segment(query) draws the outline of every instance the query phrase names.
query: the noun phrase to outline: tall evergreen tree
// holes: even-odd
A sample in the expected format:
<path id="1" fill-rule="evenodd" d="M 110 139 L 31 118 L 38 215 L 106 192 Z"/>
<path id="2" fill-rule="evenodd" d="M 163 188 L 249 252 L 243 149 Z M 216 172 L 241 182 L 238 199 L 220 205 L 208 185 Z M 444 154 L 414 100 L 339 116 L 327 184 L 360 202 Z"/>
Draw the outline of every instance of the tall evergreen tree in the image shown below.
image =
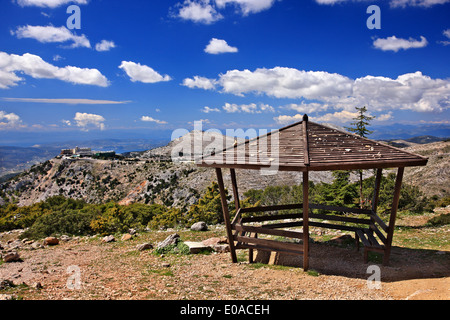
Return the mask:
<path id="1" fill-rule="evenodd" d="M 370 116 L 366 115 L 367 110 L 366 105 L 362 107 L 355 107 L 359 114 L 353 119 L 355 121 L 350 123 L 351 127 L 344 127 L 348 130 L 362 137 L 366 137 L 374 132 L 367 128 L 372 120 L 376 117 L 374 116 Z M 360 208 L 363 208 L 365 201 L 363 195 L 363 170 L 358 170 L 359 175 L 360 197 Z"/>

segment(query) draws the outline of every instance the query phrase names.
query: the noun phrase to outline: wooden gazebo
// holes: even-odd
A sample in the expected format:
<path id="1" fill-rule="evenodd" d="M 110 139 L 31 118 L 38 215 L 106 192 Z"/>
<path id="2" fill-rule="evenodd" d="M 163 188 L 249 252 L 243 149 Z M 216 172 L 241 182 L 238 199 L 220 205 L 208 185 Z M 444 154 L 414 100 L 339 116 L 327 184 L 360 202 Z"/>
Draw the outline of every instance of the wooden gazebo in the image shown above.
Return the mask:
<path id="1" fill-rule="evenodd" d="M 314 226 L 355 232 L 355 237 L 359 248 L 360 239 L 364 247 L 364 262 L 368 261 L 368 251 L 375 251 L 383 253 L 383 264 L 387 264 L 389 260 L 404 168 L 408 166 L 426 166 L 427 158 L 375 141 L 309 121 L 305 114 L 303 120 L 215 153 L 204 156 L 197 161 L 198 166 L 215 168 L 221 196 L 222 206 L 232 261 L 237 262 L 235 249 L 249 249 L 249 260 L 253 260 L 253 250 L 273 251 L 303 256 L 303 269 L 307 270 L 309 266 L 309 226 Z M 308 192 L 309 171 L 352 170 L 357 169 L 376 169 L 375 186 L 371 209 L 348 208 L 309 203 Z M 288 204 L 259 207 L 241 208 L 239 198 L 235 169 L 248 169 L 263 170 L 301 171 L 303 178 L 303 202 L 296 204 Z M 385 223 L 377 214 L 377 205 L 383 168 L 398 168 L 389 221 Z M 221 168 L 229 168 L 236 210 L 236 215 L 231 222 L 230 218 Z M 262 238 L 258 235 L 272 235 L 302 240 L 302 243 L 280 241 Z M 243 213 L 268 212 L 273 213 L 261 216 L 243 217 Z M 310 209 L 321 209 L 334 214 L 311 213 Z M 298 210 L 296 213 L 274 214 L 273 211 Z M 366 218 L 344 216 L 344 213 L 353 213 L 366 216 Z M 302 227 L 301 232 L 282 228 Z"/>

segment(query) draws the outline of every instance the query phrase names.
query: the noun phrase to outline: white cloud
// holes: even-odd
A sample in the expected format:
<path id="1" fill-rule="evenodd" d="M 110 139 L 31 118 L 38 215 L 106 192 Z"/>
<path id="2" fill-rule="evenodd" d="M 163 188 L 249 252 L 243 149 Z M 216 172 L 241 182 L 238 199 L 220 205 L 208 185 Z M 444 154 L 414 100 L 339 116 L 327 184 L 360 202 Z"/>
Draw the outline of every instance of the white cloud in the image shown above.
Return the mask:
<path id="1" fill-rule="evenodd" d="M 130 78 L 132 82 L 155 83 L 165 81 L 170 81 L 171 77 L 167 75 L 162 76 L 152 68 L 145 65 L 140 65 L 142 64 L 129 61 L 122 61 L 121 65 L 118 68 L 123 69 Z"/>
<path id="2" fill-rule="evenodd" d="M 243 104 L 239 105 L 235 104 L 225 103 L 225 105 L 221 108 L 228 113 L 250 113 L 255 114 L 253 113 L 271 112 L 275 112 L 274 108 L 271 106 L 266 104 L 262 104 L 258 105 L 254 103 L 248 104 Z"/>
<path id="3" fill-rule="evenodd" d="M 279 124 L 287 124 L 297 122 L 302 120 L 303 116 L 303 114 L 297 114 L 293 116 L 283 115 L 282 115 L 272 118 Z"/>
<path id="4" fill-rule="evenodd" d="M 400 7 L 404 8 L 408 6 L 409 6 L 430 7 L 439 4 L 444 4 L 450 2 L 450 0 L 391 0 L 390 2 L 390 6 L 395 8 L 396 7 Z"/>
<path id="5" fill-rule="evenodd" d="M 444 4 L 450 2 L 450 0 L 390 0 L 390 7 L 395 8 L 400 7 L 404 8 L 408 6 L 420 7 L 424 7 L 426 8 L 439 4 Z M 317 4 L 326 5 L 332 5 L 340 3 L 349 2 L 369 2 L 372 0 L 315 0 Z"/>
<path id="6" fill-rule="evenodd" d="M 68 47 L 72 48 L 83 47 L 90 48 L 91 44 L 84 34 L 80 36 L 76 35 L 64 26 L 59 27 L 49 26 L 32 26 L 28 25 L 18 27 L 16 31 L 11 31 L 12 34 L 17 36 L 17 38 L 31 38 L 36 40 L 42 43 L 55 43 L 72 42 Z"/>
<path id="7" fill-rule="evenodd" d="M 210 24 L 219 20 L 223 18 L 221 14 L 217 12 L 215 8 L 211 5 L 209 0 L 185 0 L 182 5 L 180 2 L 176 7 L 179 7 L 178 13 L 174 15 L 184 20 L 190 20 L 197 23 Z"/>
<path id="8" fill-rule="evenodd" d="M 216 112 L 220 112 L 220 109 L 216 108 L 211 108 L 207 106 L 206 106 L 200 111 L 204 113 Z"/>
<path id="9" fill-rule="evenodd" d="M 400 75 L 396 78 L 368 76 L 355 79 L 351 79 L 342 75 L 323 72 L 305 71 L 289 68 L 276 67 L 272 69 L 257 69 L 253 72 L 248 70 L 241 71 L 237 70 L 232 70 L 220 75 L 218 80 L 210 79 L 220 91 L 241 96 L 252 93 L 263 94 L 278 98 L 302 98 L 316 101 L 309 103 L 293 104 L 281 107 L 299 112 L 324 111 L 330 108 L 341 110 L 353 111 L 356 106 L 366 106 L 370 109 L 378 112 L 394 110 L 410 110 L 418 112 L 442 112 L 450 107 L 450 79 L 433 79 L 419 72 Z M 230 106 L 231 110 L 239 110 Z M 202 86 L 191 86 L 199 88 Z"/>
<path id="10" fill-rule="evenodd" d="M 116 104 L 126 104 L 132 101 L 120 101 L 104 100 L 82 99 L 62 98 L 64 99 L 44 98 L 2 98 L 2 100 L 10 102 L 16 102 L 39 103 L 44 103 L 63 104 L 80 105 L 78 104 L 91 105 L 95 105 Z"/>
<path id="11" fill-rule="evenodd" d="M 392 51 L 396 52 L 402 49 L 407 50 L 413 48 L 422 48 L 428 45 L 428 43 L 425 37 L 421 36 L 421 40 L 419 41 L 412 38 L 407 39 L 397 38 L 396 36 L 392 36 L 385 39 L 381 38 L 376 39 L 373 43 L 374 47 L 383 51 Z"/>
<path id="12" fill-rule="evenodd" d="M 292 103 L 281 107 L 281 109 L 291 110 L 295 110 L 295 111 L 303 114 L 308 113 L 323 111 L 327 110 L 331 106 L 327 104 L 317 103 L 318 102 L 305 103 L 305 101 L 303 101 L 299 104 Z"/>
<path id="13" fill-rule="evenodd" d="M 218 82 L 222 87 L 223 92 L 241 95 L 252 92 L 260 94 L 264 93 L 270 96 L 281 98 L 302 98 L 313 99 L 326 97 L 348 95 L 351 93 L 352 80 L 339 74 L 320 71 L 305 71 L 292 68 L 276 67 L 272 69 L 261 68 L 254 71 L 244 70 L 232 70 L 220 75 Z"/>
<path id="14" fill-rule="evenodd" d="M 354 118 L 358 116 L 358 113 L 346 110 L 341 110 L 343 111 L 339 111 L 332 113 L 327 113 L 323 115 L 319 116 L 314 116 L 316 117 L 310 115 L 309 118 L 311 121 L 325 123 L 338 123 L 343 124 L 348 123 L 354 120 Z M 300 114 L 296 114 L 292 116 L 286 115 L 282 115 L 272 118 L 279 124 L 283 124 L 283 125 L 296 122 L 301 121 L 304 113 Z M 393 118 L 391 110 L 390 112 L 378 116 L 373 120 L 380 122 L 394 119 Z"/>
<path id="15" fill-rule="evenodd" d="M 447 30 L 444 30 L 442 34 L 447 38 L 450 39 L 450 29 L 445 29 Z M 450 45 L 450 41 L 446 40 L 448 41 L 440 41 L 438 42 L 446 46 L 449 45 Z"/>
<path id="16" fill-rule="evenodd" d="M 154 122 L 158 124 L 167 124 L 167 122 L 165 121 L 160 120 L 152 118 L 153 117 L 147 116 L 142 116 L 140 120 L 146 122 Z"/>
<path id="17" fill-rule="evenodd" d="M 72 4 L 87 4 L 89 0 L 17 0 L 17 2 L 20 6 L 24 7 L 25 6 L 32 6 L 43 7 L 54 8 L 71 3 Z"/>
<path id="18" fill-rule="evenodd" d="M 239 7 L 243 15 L 247 15 L 251 13 L 257 13 L 261 11 L 266 10 L 272 7 L 276 0 L 215 0 L 216 4 L 219 8 L 224 8 L 227 4 L 231 4 L 235 5 Z"/>
<path id="19" fill-rule="evenodd" d="M 212 38 L 209 43 L 204 50 L 206 52 L 211 54 L 230 53 L 234 53 L 239 51 L 236 47 L 229 46 L 225 40 L 214 38 Z"/>
<path id="20" fill-rule="evenodd" d="M 0 88 L 5 89 L 17 85 L 17 83 L 24 79 L 17 76 L 14 72 L 21 72 L 34 78 L 56 79 L 75 84 L 85 84 L 105 87 L 109 85 L 107 78 L 100 73 L 97 69 L 80 68 L 72 66 L 67 66 L 63 68 L 57 67 L 44 61 L 41 57 L 28 53 L 22 55 L 8 54 L 4 52 L 0 52 Z"/>
<path id="21" fill-rule="evenodd" d="M 0 111 L 0 130 L 5 129 L 10 129 L 15 128 L 19 126 L 23 126 L 21 124 L 22 122 L 19 116 L 13 113 L 7 113 L 4 111 Z"/>
<path id="22" fill-rule="evenodd" d="M 97 43 L 95 47 L 96 51 L 102 52 L 103 51 L 108 51 L 111 49 L 116 47 L 115 43 L 113 41 L 103 40 L 101 42 Z"/>
<path id="23" fill-rule="evenodd" d="M 332 113 L 328 113 L 324 115 L 316 117 L 310 117 L 311 120 L 316 122 L 320 122 L 345 123 L 352 121 L 358 114 L 357 112 L 353 112 L 345 110 L 340 111 Z"/>
<path id="24" fill-rule="evenodd" d="M 103 131 L 105 127 L 104 123 L 105 119 L 103 116 L 94 114 L 83 113 L 77 112 L 74 118 L 76 125 L 76 126 L 80 127 L 83 131 L 88 131 L 91 127 L 97 128 Z"/>
<path id="25" fill-rule="evenodd" d="M 447 29 L 443 31 L 443 35 L 450 39 L 450 29 Z"/>
<path id="26" fill-rule="evenodd" d="M 189 78 L 184 79 L 182 85 L 191 88 L 198 88 L 206 90 L 215 89 L 216 85 L 216 81 L 213 79 L 209 79 L 204 77 L 194 76 L 193 80 Z"/>

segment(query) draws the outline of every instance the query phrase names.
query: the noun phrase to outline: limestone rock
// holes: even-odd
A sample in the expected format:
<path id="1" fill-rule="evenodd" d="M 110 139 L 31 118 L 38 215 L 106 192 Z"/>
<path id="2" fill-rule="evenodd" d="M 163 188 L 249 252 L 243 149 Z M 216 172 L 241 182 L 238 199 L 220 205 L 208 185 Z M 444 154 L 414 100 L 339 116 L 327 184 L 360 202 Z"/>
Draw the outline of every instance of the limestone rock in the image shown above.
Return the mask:
<path id="1" fill-rule="evenodd" d="M 112 235 L 108 235 L 110 236 L 105 236 L 102 240 L 102 242 L 109 243 L 109 242 L 113 242 L 115 241 L 115 237 Z"/>
<path id="2" fill-rule="evenodd" d="M 208 227 L 206 223 L 202 221 L 198 221 L 200 222 L 195 223 L 191 226 L 191 230 L 194 231 L 207 231 L 208 229 Z"/>
<path id="3" fill-rule="evenodd" d="M 140 244 L 136 246 L 136 249 L 139 251 L 147 250 L 149 249 L 153 249 L 153 248 L 152 244 L 148 243 L 142 243 L 144 244 Z"/>
<path id="4" fill-rule="evenodd" d="M 157 249 L 161 249 L 173 244 L 178 244 L 176 243 L 180 240 L 180 236 L 179 235 L 175 233 L 168 236 L 165 240 L 161 242 L 157 245 Z"/>
<path id="5" fill-rule="evenodd" d="M 185 241 L 186 242 L 182 242 L 189 247 L 190 253 L 194 254 L 198 253 L 202 251 L 208 250 L 212 250 L 210 247 L 205 245 L 201 242 L 197 242 Z"/>
<path id="6" fill-rule="evenodd" d="M 132 239 L 132 235 L 128 233 L 125 233 L 121 238 L 122 241 L 126 241 Z"/>
<path id="7" fill-rule="evenodd" d="M 44 245 L 48 245 L 52 246 L 53 245 L 57 245 L 59 244 L 59 240 L 55 237 L 48 237 L 46 238 L 45 238 L 43 243 Z"/>
<path id="8" fill-rule="evenodd" d="M 13 262 L 18 261 L 20 260 L 20 256 L 17 252 L 13 251 L 6 253 L 3 257 L 3 261 L 6 262 Z"/>

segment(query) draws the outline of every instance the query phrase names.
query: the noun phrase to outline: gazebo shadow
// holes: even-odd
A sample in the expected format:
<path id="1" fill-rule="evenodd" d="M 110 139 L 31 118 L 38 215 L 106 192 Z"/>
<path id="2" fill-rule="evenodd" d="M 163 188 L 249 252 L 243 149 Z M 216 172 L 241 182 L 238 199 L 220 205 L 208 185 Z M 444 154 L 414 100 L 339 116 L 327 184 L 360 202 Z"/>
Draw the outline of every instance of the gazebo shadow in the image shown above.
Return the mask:
<path id="1" fill-rule="evenodd" d="M 322 243 L 310 243 L 310 255 L 309 269 L 325 275 L 342 276 L 352 278 L 367 279 L 373 272 L 368 271 L 368 267 L 372 265 L 377 265 L 380 269 L 382 282 L 394 282 L 404 280 L 431 278 L 450 277 L 450 252 L 426 249 L 414 249 L 396 246 L 392 246 L 390 261 L 388 266 L 382 265 L 382 254 L 370 253 L 368 263 L 364 263 L 363 255 L 362 251 L 357 252 L 355 246 L 350 246 L 344 247 Z M 303 268 L 303 262 L 302 255 L 297 256 L 274 252 L 269 252 L 259 251 L 255 256 L 254 262 Z"/>

